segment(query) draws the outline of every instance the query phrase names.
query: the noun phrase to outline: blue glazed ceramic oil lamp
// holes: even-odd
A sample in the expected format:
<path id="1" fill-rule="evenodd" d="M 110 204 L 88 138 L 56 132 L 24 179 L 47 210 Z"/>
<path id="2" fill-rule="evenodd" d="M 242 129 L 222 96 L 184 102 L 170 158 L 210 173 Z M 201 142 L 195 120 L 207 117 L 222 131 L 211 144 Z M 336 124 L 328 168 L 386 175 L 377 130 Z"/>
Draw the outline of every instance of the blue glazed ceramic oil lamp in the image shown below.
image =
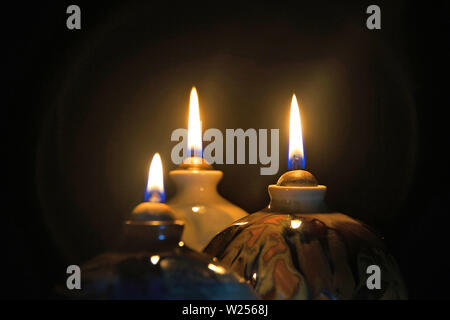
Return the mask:
<path id="1" fill-rule="evenodd" d="M 203 254 L 188 248 L 181 240 L 184 222 L 175 219 L 173 210 L 167 205 L 162 203 L 164 196 L 162 164 L 159 154 L 155 154 L 151 164 L 145 198 L 146 201 L 138 205 L 124 224 L 125 230 L 122 248 L 116 251 L 103 254 L 90 261 L 81 267 L 82 290 L 63 290 L 62 294 L 71 298 L 94 299 L 257 299 L 252 289 L 243 279 L 228 271 L 222 265 Z"/>
<path id="2" fill-rule="evenodd" d="M 297 101 L 294 94 L 291 105 L 289 157 L 289 171 L 281 176 L 276 185 L 270 185 L 268 189 L 271 201 L 267 208 L 239 220 L 216 236 L 205 249 L 206 253 L 216 258 L 238 274 L 251 282 L 257 293 L 264 299 L 406 299 L 406 291 L 396 263 L 379 238 L 363 223 L 340 213 L 328 210 L 324 201 L 326 187 L 318 184 L 316 178 L 310 173 L 304 170 L 304 159 L 300 117 Z M 367 283 L 373 281 L 371 269 L 379 267 L 380 284 L 375 288 Z"/>
<path id="3" fill-rule="evenodd" d="M 224 198 L 217 192 L 217 186 L 223 175 L 223 172 L 219 170 L 213 170 L 211 165 L 206 162 L 202 157 L 202 134 L 197 91 L 194 86 L 191 91 L 190 98 L 189 116 L 188 137 L 188 149 L 191 154 L 180 165 L 178 169 L 170 171 L 170 176 L 175 182 L 177 189 L 177 194 L 169 201 L 170 206 L 174 209 L 176 218 L 185 221 L 185 229 L 182 240 L 189 246 L 198 251 L 202 251 L 215 235 L 236 220 L 247 215 L 245 211 Z"/>

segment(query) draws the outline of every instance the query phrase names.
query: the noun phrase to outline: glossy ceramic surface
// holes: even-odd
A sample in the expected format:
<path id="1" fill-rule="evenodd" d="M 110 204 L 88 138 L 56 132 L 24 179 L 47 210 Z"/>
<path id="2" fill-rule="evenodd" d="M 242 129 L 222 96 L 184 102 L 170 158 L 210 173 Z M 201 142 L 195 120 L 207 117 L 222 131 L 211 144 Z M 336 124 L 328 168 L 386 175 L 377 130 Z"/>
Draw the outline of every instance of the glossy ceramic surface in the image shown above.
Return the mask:
<path id="1" fill-rule="evenodd" d="M 81 266 L 81 284 L 82 290 L 71 290 L 59 287 L 59 295 L 72 298 L 95 299 L 255 299 L 256 295 L 246 281 L 229 271 L 223 266 L 206 255 L 187 248 L 180 238 L 183 230 L 183 222 L 175 219 L 173 211 L 170 207 L 162 203 L 143 202 L 135 208 L 129 218 L 125 221 L 121 244 L 117 250 L 103 254 L 95 258 Z"/>
<path id="2" fill-rule="evenodd" d="M 388 254 L 381 240 L 363 223 L 339 213 L 298 213 L 274 212 L 267 209 L 248 216 L 237 221 L 214 238 L 204 251 L 208 254 L 218 259 L 233 271 L 251 282 L 257 293 L 264 299 L 406 299 L 406 291 L 398 268 L 392 256 Z M 381 270 L 381 289 L 369 290 L 366 284 L 369 275 L 366 271 L 369 265 L 378 265 Z"/>
<path id="3" fill-rule="evenodd" d="M 185 221 L 185 226 L 182 239 L 188 246 L 198 251 L 202 251 L 204 248 L 214 236 L 235 221 L 247 215 L 245 211 L 230 202 L 219 195 L 217 191 L 217 185 L 222 177 L 222 171 L 214 170 L 174 170 L 170 172 L 171 178 L 175 181 L 177 188 L 177 194 L 167 203 L 172 207 L 175 212 L 175 217 Z"/>
<path id="4" fill-rule="evenodd" d="M 70 293 L 73 298 L 94 299 L 257 299 L 252 289 L 244 280 L 229 272 L 222 266 L 205 255 L 183 247 L 169 252 L 161 253 L 140 252 L 136 253 L 112 252 L 98 256 L 81 267 L 83 277 L 82 290 L 74 290 Z"/>

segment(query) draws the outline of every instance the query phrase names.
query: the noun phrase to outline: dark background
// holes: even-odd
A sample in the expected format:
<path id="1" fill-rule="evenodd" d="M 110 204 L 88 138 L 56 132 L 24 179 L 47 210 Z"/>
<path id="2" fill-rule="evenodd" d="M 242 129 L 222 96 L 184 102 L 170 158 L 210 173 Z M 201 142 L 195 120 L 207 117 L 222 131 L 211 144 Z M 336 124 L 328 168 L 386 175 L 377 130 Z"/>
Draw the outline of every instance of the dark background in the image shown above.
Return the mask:
<path id="1" fill-rule="evenodd" d="M 448 288 L 450 284 L 447 229 L 450 218 L 448 207 L 448 93 L 447 82 L 448 2 L 435 2 L 428 6 L 405 2 L 376 2 L 382 11 L 382 29 L 372 31 L 365 28 L 367 2 L 302 2 L 269 4 L 255 3 L 167 4 L 129 1 L 77 2 L 82 11 L 82 30 L 67 30 L 66 23 L 68 2 L 54 3 L 41 1 L 23 5 L 8 5 L 2 9 L 3 73 L 4 81 L 2 134 L 5 145 L 4 154 L 2 253 L 2 296 L 9 298 L 45 298 L 50 296 L 52 287 L 63 278 L 67 264 L 79 264 L 113 245 L 123 217 L 142 199 L 150 159 L 154 152 L 161 152 L 164 164 L 168 200 L 176 192 L 167 172 L 175 167 L 170 160 L 172 129 L 187 126 L 188 96 L 193 84 L 198 88 L 203 128 L 280 128 L 280 172 L 274 176 L 259 176 L 260 165 L 216 165 L 225 175 L 218 189 L 224 196 L 249 212 L 255 212 L 268 204 L 267 189 L 286 169 L 289 106 L 292 93 L 296 92 L 301 108 L 307 167 L 328 188 L 327 201 L 330 207 L 366 222 L 378 230 L 397 259 L 408 287 L 410 297 L 416 299 L 449 298 Z"/>

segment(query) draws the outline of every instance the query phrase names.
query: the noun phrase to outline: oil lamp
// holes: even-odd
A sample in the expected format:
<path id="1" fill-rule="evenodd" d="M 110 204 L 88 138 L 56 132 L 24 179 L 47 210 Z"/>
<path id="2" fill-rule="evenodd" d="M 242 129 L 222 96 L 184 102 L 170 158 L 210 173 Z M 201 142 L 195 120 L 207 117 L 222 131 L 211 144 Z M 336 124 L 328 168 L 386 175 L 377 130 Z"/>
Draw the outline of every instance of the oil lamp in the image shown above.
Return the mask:
<path id="1" fill-rule="evenodd" d="M 124 223 L 125 228 L 121 245 L 117 250 L 103 254 L 91 260 L 81 267 L 82 290 L 70 290 L 58 288 L 59 293 L 69 298 L 98 299 L 255 299 L 256 297 L 251 287 L 241 278 L 226 270 L 224 266 L 205 255 L 188 248 L 181 239 L 184 222 L 175 219 L 173 210 L 164 203 L 163 173 L 160 155 L 156 153 L 151 163 L 144 202 L 135 207 L 131 214 Z"/>
<path id="2" fill-rule="evenodd" d="M 211 165 L 206 162 L 202 156 L 202 131 L 199 110 L 199 105 L 197 91 L 195 87 L 193 87 L 190 94 L 189 116 L 188 129 L 188 145 L 189 155 L 179 166 L 177 170 L 172 170 L 169 175 L 175 182 L 177 189 L 177 193 L 169 203 L 175 212 L 175 217 L 185 221 L 185 229 L 182 239 L 187 245 L 196 250 L 201 251 L 215 235 L 236 220 L 247 215 L 245 211 L 223 198 L 217 191 L 217 185 L 223 176 L 223 172 L 219 170 L 213 170 Z"/>
<path id="3" fill-rule="evenodd" d="M 346 215 L 328 210 L 324 200 L 327 186 L 319 185 L 312 174 L 304 169 L 305 165 L 300 117 L 297 100 L 294 94 L 291 104 L 288 166 L 290 170 L 281 176 L 276 185 L 269 185 L 270 203 L 267 208 L 239 220 L 216 236 L 205 249 L 206 253 L 216 258 L 231 269 L 251 282 L 257 293 L 265 299 L 406 299 L 406 291 L 396 263 L 380 239 L 363 223 Z M 371 281 L 378 275 L 381 284 L 373 288 Z M 373 268 L 379 268 L 379 274 L 372 275 Z"/>

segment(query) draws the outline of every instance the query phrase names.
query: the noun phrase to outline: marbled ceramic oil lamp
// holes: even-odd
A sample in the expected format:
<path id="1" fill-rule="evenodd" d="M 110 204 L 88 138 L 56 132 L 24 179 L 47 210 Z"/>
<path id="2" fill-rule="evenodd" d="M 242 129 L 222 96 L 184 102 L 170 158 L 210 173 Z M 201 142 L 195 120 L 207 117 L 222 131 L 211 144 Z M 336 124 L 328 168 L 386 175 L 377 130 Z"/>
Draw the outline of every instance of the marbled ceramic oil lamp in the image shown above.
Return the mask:
<path id="1" fill-rule="evenodd" d="M 406 291 L 396 263 L 379 238 L 364 224 L 343 214 L 328 210 L 324 201 L 326 187 L 318 184 L 316 178 L 310 173 L 304 170 L 304 159 L 299 110 L 294 94 L 291 106 L 289 161 L 289 171 L 281 176 L 276 185 L 270 185 L 268 189 L 271 200 L 269 206 L 265 209 L 239 220 L 215 237 L 204 251 L 208 254 L 216 258 L 238 274 L 251 281 L 257 293 L 264 299 L 401 299 L 406 298 Z M 372 272 L 373 265 L 379 267 L 380 283 L 379 288 L 372 286 Z"/>
<path id="2" fill-rule="evenodd" d="M 70 298 L 95 299 L 257 299 L 251 287 L 243 279 L 228 271 L 221 265 L 204 254 L 200 253 L 188 248 L 181 240 L 181 236 L 183 229 L 183 222 L 175 219 L 173 210 L 167 205 L 161 202 L 164 198 L 162 165 L 160 157 L 157 153 L 152 160 L 146 192 L 145 201 L 137 206 L 125 222 L 125 229 L 122 246 L 118 250 L 100 255 L 81 267 L 81 275 L 82 279 L 81 290 L 70 290 L 59 288 L 59 293 Z"/>
<path id="3" fill-rule="evenodd" d="M 180 165 L 178 169 L 170 172 L 170 176 L 175 182 L 177 189 L 177 193 L 169 203 L 174 210 L 177 219 L 181 219 L 185 221 L 185 229 L 182 240 L 189 246 L 196 250 L 201 251 L 217 233 L 221 231 L 228 226 L 234 221 L 247 215 L 245 211 L 223 198 L 217 191 L 217 185 L 223 176 L 223 172 L 219 170 L 213 170 L 211 165 L 206 162 L 202 157 L 202 135 L 197 92 L 194 86 L 191 92 L 190 97 L 189 119 L 188 130 L 188 148 L 190 155 Z"/>

